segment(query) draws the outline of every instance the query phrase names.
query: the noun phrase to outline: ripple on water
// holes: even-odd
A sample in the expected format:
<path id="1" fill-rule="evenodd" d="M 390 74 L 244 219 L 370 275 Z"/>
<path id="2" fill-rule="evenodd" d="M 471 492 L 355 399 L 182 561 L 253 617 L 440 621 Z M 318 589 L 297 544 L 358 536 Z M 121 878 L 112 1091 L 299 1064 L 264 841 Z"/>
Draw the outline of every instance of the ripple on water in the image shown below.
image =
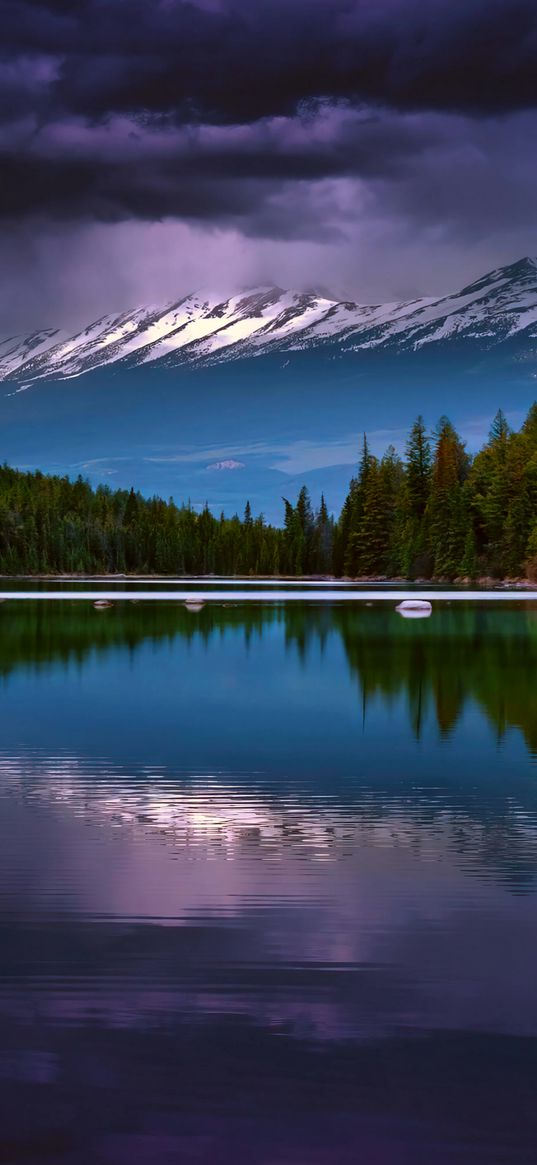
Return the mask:
<path id="1" fill-rule="evenodd" d="M 536 645 L 528 612 L 444 611 L 420 626 L 406 626 L 387 610 L 205 610 L 198 621 L 174 607 L 114 609 L 112 622 L 73 606 L 27 604 L 2 627 L 2 748 L 0 752 L 0 1124 L 8 1161 L 43 1162 L 251 1162 L 255 1165 L 346 1165 L 359 1159 L 389 1165 L 534 1161 L 537 1010 L 534 968 L 537 955 L 537 805 L 532 754 Z"/>

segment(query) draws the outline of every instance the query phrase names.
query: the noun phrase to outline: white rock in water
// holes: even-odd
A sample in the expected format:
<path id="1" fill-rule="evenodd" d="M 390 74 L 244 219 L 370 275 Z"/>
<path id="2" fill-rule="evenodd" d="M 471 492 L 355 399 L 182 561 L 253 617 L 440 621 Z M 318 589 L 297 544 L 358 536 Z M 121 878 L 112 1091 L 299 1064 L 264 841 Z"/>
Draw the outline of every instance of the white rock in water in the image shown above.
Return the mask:
<path id="1" fill-rule="evenodd" d="M 93 604 L 96 609 L 105 609 L 110 608 L 114 605 L 112 601 L 105 599 L 100 600 L 96 600 Z"/>
<path id="2" fill-rule="evenodd" d="M 190 600 L 185 600 L 185 605 L 186 609 L 192 612 L 197 612 L 201 610 L 205 605 L 203 601 L 195 600 Z"/>
<path id="3" fill-rule="evenodd" d="M 396 611 L 404 618 L 426 618 L 430 616 L 432 612 L 432 605 L 429 601 L 417 599 L 415 600 L 404 600 L 396 607 Z"/>

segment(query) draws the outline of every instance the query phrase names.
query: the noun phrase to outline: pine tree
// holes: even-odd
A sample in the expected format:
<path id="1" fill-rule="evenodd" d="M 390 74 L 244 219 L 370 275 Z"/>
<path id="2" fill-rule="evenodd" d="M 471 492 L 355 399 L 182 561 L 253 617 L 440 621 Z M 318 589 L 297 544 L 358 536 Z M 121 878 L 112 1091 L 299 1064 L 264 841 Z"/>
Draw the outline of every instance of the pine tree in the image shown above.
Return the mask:
<path id="1" fill-rule="evenodd" d="M 512 434 L 509 440 L 506 463 L 507 485 L 507 504 L 504 516 L 503 535 L 504 558 L 502 564 L 502 574 L 518 576 L 524 568 L 526 559 L 528 541 L 534 524 L 537 511 L 537 404 L 533 404 L 519 433 Z"/>
<path id="2" fill-rule="evenodd" d="M 401 553 L 399 521 L 405 484 L 405 467 L 394 446 L 390 444 L 380 463 L 380 483 L 384 507 L 383 525 L 385 538 L 385 547 L 381 567 L 382 573 L 392 576 L 401 572 Z"/>
<path id="3" fill-rule="evenodd" d="M 487 572 L 500 576 L 505 570 L 507 551 L 505 540 L 505 520 L 509 505 L 509 463 L 511 431 L 502 410 L 498 410 L 491 427 L 487 444 L 475 458 L 469 477 L 469 491 L 471 515 L 476 537 L 476 550 L 482 555 L 486 546 Z"/>
<path id="4" fill-rule="evenodd" d="M 316 573 L 329 573 L 332 569 L 333 543 L 333 527 L 326 504 L 324 494 L 322 494 L 320 506 L 315 521 L 314 546 L 314 559 L 313 568 Z"/>
<path id="5" fill-rule="evenodd" d="M 358 469 L 357 477 L 352 480 L 348 498 L 348 508 L 345 517 L 345 542 L 342 548 L 343 552 L 343 567 L 346 574 L 352 576 L 357 576 L 359 565 L 356 555 L 357 541 L 361 523 L 368 479 L 374 465 L 375 459 L 370 452 L 366 434 L 364 433 L 363 437 L 362 454 Z"/>
<path id="6" fill-rule="evenodd" d="M 427 436 L 423 417 L 419 416 L 412 426 L 406 446 L 406 481 L 409 513 L 412 518 L 422 519 L 428 503 L 431 481 L 432 458 L 430 441 Z"/>
<path id="7" fill-rule="evenodd" d="M 532 405 L 524 422 L 521 431 L 523 435 L 527 437 L 534 447 L 537 443 L 537 401 L 532 404 Z"/>
<path id="8" fill-rule="evenodd" d="M 354 477 L 350 483 L 349 490 L 342 509 L 339 520 L 335 526 L 333 537 L 333 557 L 332 561 L 333 571 L 336 577 L 340 577 L 344 574 L 350 530 L 350 524 L 353 495 L 357 487 L 357 483 Z"/>
<path id="9" fill-rule="evenodd" d="M 294 574 L 296 556 L 296 545 L 298 529 L 298 524 L 294 508 L 288 499 L 283 498 L 285 511 L 284 526 L 282 570 L 286 574 Z"/>
<path id="10" fill-rule="evenodd" d="M 469 462 L 464 445 L 449 420 L 444 416 L 438 423 L 429 500 L 427 505 L 428 539 L 433 565 L 434 576 L 453 578 L 459 573 L 463 561 L 467 532 L 467 515 L 462 493 L 462 487 L 468 473 Z"/>
<path id="11" fill-rule="evenodd" d="M 362 477 L 361 492 L 361 510 L 358 524 L 349 541 L 349 552 L 352 557 L 354 573 L 360 576 L 382 575 L 392 573 L 397 556 L 396 537 L 399 500 L 404 478 L 403 464 L 391 445 L 380 462 L 369 456 L 367 471 Z"/>
<path id="12" fill-rule="evenodd" d="M 297 536 L 297 554 L 299 558 L 301 569 L 295 563 L 297 575 L 304 573 L 310 573 L 314 567 L 314 531 L 315 527 L 313 511 L 310 496 L 307 487 L 303 486 L 299 493 L 295 509 L 296 520 L 298 525 Z"/>
<path id="13" fill-rule="evenodd" d="M 130 525 L 136 521 L 138 514 L 138 498 L 133 488 L 131 488 L 128 495 L 126 505 L 125 507 L 124 520 L 125 525 Z"/>
<path id="14" fill-rule="evenodd" d="M 431 488 L 432 460 L 431 446 L 426 430 L 423 418 L 419 416 L 412 426 L 406 446 L 406 469 L 404 485 L 399 499 L 395 545 L 397 571 L 410 578 L 430 575 L 432 568 L 432 561 L 427 539 L 427 510 Z"/>
<path id="15" fill-rule="evenodd" d="M 367 576 L 382 573 L 386 548 L 386 522 L 387 514 L 386 499 L 379 465 L 376 460 L 371 462 L 362 486 L 362 492 L 359 524 L 351 536 L 350 545 L 354 576 Z"/>

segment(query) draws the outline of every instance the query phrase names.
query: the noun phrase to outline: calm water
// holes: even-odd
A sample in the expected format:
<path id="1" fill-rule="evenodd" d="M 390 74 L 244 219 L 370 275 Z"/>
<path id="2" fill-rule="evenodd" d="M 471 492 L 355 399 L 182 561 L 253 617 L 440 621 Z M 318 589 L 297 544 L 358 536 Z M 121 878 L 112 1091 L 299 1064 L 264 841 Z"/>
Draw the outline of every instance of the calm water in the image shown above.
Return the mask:
<path id="1" fill-rule="evenodd" d="M 437 1165 L 535 1162 L 537 1131 L 537 605 L 437 607 L 430 620 L 404 622 L 387 606 L 221 606 L 193 614 L 174 604 L 120 604 L 102 613 L 83 603 L 12 602 L 0 606 L 0 1159 L 8 1164 L 185 1165 Z"/>

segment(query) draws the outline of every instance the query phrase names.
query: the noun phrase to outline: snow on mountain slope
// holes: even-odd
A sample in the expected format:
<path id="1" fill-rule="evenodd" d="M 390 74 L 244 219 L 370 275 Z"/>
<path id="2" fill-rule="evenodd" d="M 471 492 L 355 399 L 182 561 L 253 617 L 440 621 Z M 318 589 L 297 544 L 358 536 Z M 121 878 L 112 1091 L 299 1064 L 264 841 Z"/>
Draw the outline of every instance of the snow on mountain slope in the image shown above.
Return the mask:
<path id="1" fill-rule="evenodd" d="M 194 293 L 172 304 L 140 307 L 129 312 L 105 315 L 74 336 L 53 328 L 0 340 L 0 381 L 30 382 L 39 379 L 65 379 L 120 362 L 125 366 L 158 363 L 165 368 L 195 362 L 213 363 L 276 351 L 287 352 L 326 346 L 345 352 L 386 348 L 417 351 L 427 345 L 454 340 L 468 340 L 488 349 L 517 335 L 535 351 L 537 336 L 537 260 L 527 259 L 492 272 L 455 294 L 387 304 L 362 306 L 352 302 L 338 302 L 310 293 L 299 293 L 268 286 L 246 291 L 222 301 L 217 295 Z"/>

